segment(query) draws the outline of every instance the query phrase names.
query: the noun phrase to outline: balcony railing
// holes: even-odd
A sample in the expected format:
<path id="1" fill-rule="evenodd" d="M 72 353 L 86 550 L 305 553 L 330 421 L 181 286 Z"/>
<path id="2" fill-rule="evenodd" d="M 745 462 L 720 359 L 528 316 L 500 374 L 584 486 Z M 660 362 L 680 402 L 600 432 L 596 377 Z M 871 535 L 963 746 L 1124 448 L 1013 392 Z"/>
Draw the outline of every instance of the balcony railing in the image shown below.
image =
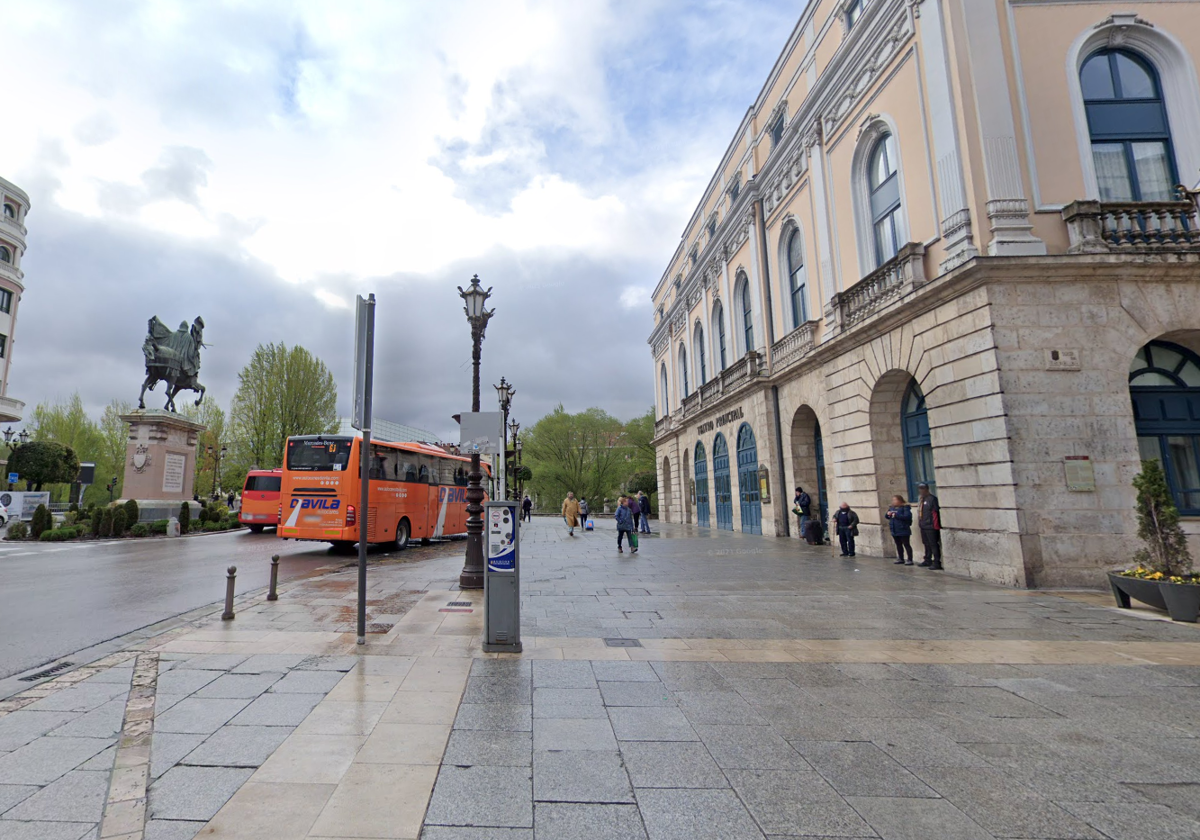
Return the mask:
<path id="1" fill-rule="evenodd" d="M 682 420 L 700 412 L 706 407 L 731 394 L 758 378 L 763 372 L 762 356 L 756 351 L 751 351 L 724 371 L 705 383 L 696 391 L 684 398 L 680 407 L 675 414 L 657 419 L 655 423 L 655 437 L 657 438 L 671 431 Z"/>
<path id="2" fill-rule="evenodd" d="M 816 329 L 818 322 L 814 320 L 810 320 L 798 327 L 772 346 L 772 361 L 773 373 L 782 370 L 809 353 L 815 346 Z"/>
<path id="3" fill-rule="evenodd" d="M 656 438 L 660 436 L 666 432 L 669 426 L 669 417 L 665 416 L 657 419 L 656 418 L 654 431 Z"/>
<path id="4" fill-rule="evenodd" d="M 1069 238 L 1068 252 L 1074 254 L 1136 252 L 1141 253 L 1164 252 L 1200 252 L 1200 226 L 1197 222 L 1197 206 L 1191 201 L 1142 202 L 1106 202 L 1084 200 L 1071 203 L 1061 211 L 1067 225 Z"/>
<path id="5" fill-rule="evenodd" d="M 6 396 L 0 396 L 0 422 L 17 422 L 21 421 L 25 407 L 25 403 Z"/>
<path id="6" fill-rule="evenodd" d="M 925 248 L 921 243 L 908 243 L 901 248 L 897 255 L 850 288 L 835 295 L 832 300 L 832 313 L 839 331 L 844 330 L 872 315 L 925 282 L 924 260 Z"/>
<path id="7" fill-rule="evenodd" d="M 683 417 L 686 417 L 693 413 L 700 407 L 701 399 L 701 392 L 695 391 L 683 399 L 681 408 Z"/>

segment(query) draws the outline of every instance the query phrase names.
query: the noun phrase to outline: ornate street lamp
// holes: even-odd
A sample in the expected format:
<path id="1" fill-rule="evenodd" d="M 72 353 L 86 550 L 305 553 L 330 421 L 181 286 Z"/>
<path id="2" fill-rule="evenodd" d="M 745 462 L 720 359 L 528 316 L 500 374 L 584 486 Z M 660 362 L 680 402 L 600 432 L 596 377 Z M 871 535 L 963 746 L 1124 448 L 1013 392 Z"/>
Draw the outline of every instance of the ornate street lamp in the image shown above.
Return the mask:
<path id="1" fill-rule="evenodd" d="M 460 587 L 464 589 L 481 589 L 483 585 L 483 502 L 485 495 L 481 482 L 482 478 L 480 456 L 477 451 L 472 453 L 467 494 L 467 538 L 465 563 L 460 575 Z M 473 345 L 472 361 L 473 365 L 472 412 L 480 412 L 480 370 L 481 346 L 487 324 L 494 311 L 486 309 L 486 303 L 491 293 L 491 286 L 485 291 L 480 284 L 479 277 L 474 275 L 467 290 L 458 289 L 471 330 Z"/>
<path id="2" fill-rule="evenodd" d="M 509 456 L 511 455 L 512 472 L 509 474 L 513 476 L 512 487 L 512 498 L 519 501 L 521 498 L 519 485 L 520 481 L 517 471 L 517 452 L 518 432 L 521 425 L 514 419 L 508 425 L 508 430 L 512 432 L 513 448 L 509 450 L 506 443 L 506 464 L 509 463 Z"/>
<path id="3" fill-rule="evenodd" d="M 501 429 L 503 439 L 501 467 L 505 481 L 505 497 L 510 491 L 510 476 L 508 466 L 507 428 L 509 411 L 512 399 L 516 392 L 514 388 L 502 376 L 500 385 L 494 386 L 497 391 L 499 405 L 503 416 Z"/>

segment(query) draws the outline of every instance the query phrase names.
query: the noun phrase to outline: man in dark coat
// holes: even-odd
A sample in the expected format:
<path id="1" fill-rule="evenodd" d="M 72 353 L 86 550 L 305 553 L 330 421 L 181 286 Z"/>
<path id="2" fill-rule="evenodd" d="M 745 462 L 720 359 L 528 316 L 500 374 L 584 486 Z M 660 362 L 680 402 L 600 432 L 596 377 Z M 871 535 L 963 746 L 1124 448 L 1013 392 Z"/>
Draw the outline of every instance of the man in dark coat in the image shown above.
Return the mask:
<path id="1" fill-rule="evenodd" d="M 835 513 L 833 519 L 834 526 L 838 534 L 842 557 L 855 557 L 855 538 L 858 533 L 859 516 L 850 507 L 847 503 L 843 502 Z"/>
<path id="2" fill-rule="evenodd" d="M 940 532 L 942 527 L 939 502 L 937 497 L 931 493 L 928 484 L 922 483 L 918 485 L 919 498 L 918 507 L 918 523 L 924 547 L 924 561 L 917 565 L 934 570 L 943 570 L 942 549 Z"/>

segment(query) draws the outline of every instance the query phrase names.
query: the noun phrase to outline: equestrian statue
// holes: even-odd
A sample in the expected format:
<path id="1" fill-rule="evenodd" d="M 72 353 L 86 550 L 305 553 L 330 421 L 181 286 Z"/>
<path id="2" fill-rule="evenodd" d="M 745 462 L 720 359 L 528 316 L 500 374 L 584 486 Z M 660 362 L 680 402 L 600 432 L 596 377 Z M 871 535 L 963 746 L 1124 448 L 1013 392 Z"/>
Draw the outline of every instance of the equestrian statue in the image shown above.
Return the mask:
<path id="1" fill-rule="evenodd" d="M 167 398 L 165 410 L 176 412 L 174 399 L 179 392 L 185 390 L 197 391 L 200 395 L 195 402 L 196 407 L 201 404 L 206 389 L 198 380 L 200 365 L 200 349 L 206 346 L 202 340 L 204 324 L 203 318 L 197 317 L 189 329 L 187 322 L 182 322 L 177 330 L 173 331 L 155 316 L 148 321 L 148 333 L 143 344 L 146 367 L 146 376 L 139 398 L 139 408 L 145 409 L 144 397 L 147 390 L 152 390 L 159 381 L 167 382 Z"/>

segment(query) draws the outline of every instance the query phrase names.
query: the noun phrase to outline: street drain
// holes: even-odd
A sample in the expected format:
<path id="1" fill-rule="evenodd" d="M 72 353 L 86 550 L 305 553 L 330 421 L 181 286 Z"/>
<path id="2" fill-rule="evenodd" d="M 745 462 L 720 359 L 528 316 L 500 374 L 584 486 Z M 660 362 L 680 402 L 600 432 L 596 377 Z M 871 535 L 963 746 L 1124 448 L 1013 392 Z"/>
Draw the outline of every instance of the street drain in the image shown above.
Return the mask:
<path id="1" fill-rule="evenodd" d="M 452 601 L 447 603 L 447 607 L 471 607 L 473 602 L 469 601 Z"/>
<path id="2" fill-rule="evenodd" d="M 640 641 L 636 639 L 614 638 L 607 638 L 603 640 L 608 647 L 642 647 Z"/>
<path id="3" fill-rule="evenodd" d="M 64 661 L 42 671 L 19 678 L 19 681 L 28 682 L 33 682 L 50 677 L 73 666 L 72 662 Z"/>

